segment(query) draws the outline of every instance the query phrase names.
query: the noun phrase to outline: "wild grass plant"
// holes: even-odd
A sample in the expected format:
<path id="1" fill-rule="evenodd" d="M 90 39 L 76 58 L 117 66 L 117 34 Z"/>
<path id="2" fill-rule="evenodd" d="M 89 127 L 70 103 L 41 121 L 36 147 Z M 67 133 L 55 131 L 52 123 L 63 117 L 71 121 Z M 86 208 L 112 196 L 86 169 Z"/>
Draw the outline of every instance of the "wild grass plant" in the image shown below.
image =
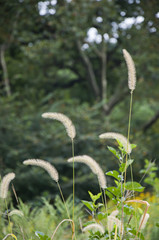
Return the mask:
<path id="1" fill-rule="evenodd" d="M 64 126 L 68 136 L 71 140 L 70 147 L 72 150 L 72 156 L 68 159 L 68 163 L 72 164 L 73 170 L 72 174 L 73 182 L 72 196 L 66 201 L 63 195 L 62 189 L 60 185 L 60 176 L 55 167 L 46 161 L 39 159 L 29 159 L 22 162 L 26 165 L 32 165 L 44 169 L 57 184 L 59 191 L 59 195 L 55 200 L 55 208 L 47 201 L 43 198 L 43 207 L 31 209 L 25 204 L 17 198 L 18 209 L 12 209 L 12 211 L 8 211 L 9 201 L 7 201 L 7 194 L 10 181 L 15 177 L 13 172 L 2 178 L 0 191 L 1 215 L 1 231 L 0 235 L 3 240 L 9 238 L 15 239 L 32 240 L 40 239 L 42 240 L 65 239 L 87 239 L 91 240 L 95 239 L 122 240 L 148 240 L 147 233 L 150 238 L 150 234 L 144 230 L 147 223 L 153 217 L 149 213 L 150 202 L 146 199 L 140 199 L 136 193 L 140 193 L 144 191 L 144 187 L 140 183 L 133 180 L 133 166 L 134 159 L 131 158 L 132 151 L 136 146 L 129 142 L 131 126 L 131 117 L 133 101 L 133 95 L 136 85 L 136 76 L 134 63 L 129 53 L 124 48 L 123 52 L 128 70 L 128 86 L 130 90 L 130 106 L 128 126 L 127 137 L 119 133 L 110 132 L 99 134 L 99 140 L 104 143 L 108 140 L 117 141 L 118 147 L 116 149 L 108 145 L 108 150 L 114 155 L 118 162 L 118 170 L 112 170 L 105 172 L 93 158 L 87 155 L 74 156 L 74 139 L 76 135 L 76 130 L 71 120 L 63 114 L 59 113 L 44 113 L 41 117 L 60 121 Z M 82 215 L 81 205 L 75 205 L 75 164 L 85 164 L 96 176 L 99 183 L 99 192 L 94 195 L 90 190 L 88 193 L 91 201 L 81 201 L 88 211 L 90 217 L 83 219 Z M 148 173 L 153 185 L 154 178 L 157 183 L 157 177 L 152 173 L 154 169 L 147 166 L 143 172 L 144 176 Z M 106 178 L 113 178 L 114 182 L 113 186 L 108 186 Z M 127 180 L 127 169 L 130 168 L 130 181 Z"/>

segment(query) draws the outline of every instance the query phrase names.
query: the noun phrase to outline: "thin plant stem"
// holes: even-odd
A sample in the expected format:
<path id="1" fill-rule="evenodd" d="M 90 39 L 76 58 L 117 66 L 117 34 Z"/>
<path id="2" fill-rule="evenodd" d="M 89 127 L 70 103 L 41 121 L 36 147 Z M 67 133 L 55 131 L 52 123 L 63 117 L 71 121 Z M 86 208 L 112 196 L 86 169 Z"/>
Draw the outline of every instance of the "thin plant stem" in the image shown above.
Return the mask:
<path id="1" fill-rule="evenodd" d="M 131 178 L 133 191 L 133 199 L 135 199 L 134 192 L 134 187 L 133 178 L 133 174 L 132 165 L 130 165 L 131 173 Z M 135 206 L 135 218 L 136 232 L 137 230 L 137 210 Z"/>
<path id="2" fill-rule="evenodd" d="M 106 203 L 104 198 L 103 197 L 104 190 L 103 188 L 103 192 L 101 187 L 99 183 L 99 187 L 101 195 L 103 206 L 104 204 L 105 211 L 106 213 Z"/>
<path id="3" fill-rule="evenodd" d="M 118 239 L 117 238 L 117 226 L 116 224 L 115 231 L 114 240 Z"/>
<path id="4" fill-rule="evenodd" d="M 122 176 L 121 187 L 121 205 L 122 211 L 121 222 L 123 222 L 124 213 L 123 210 L 124 210 L 123 207 L 124 207 L 123 203 L 124 199 L 123 186 L 123 182 L 122 184 L 124 172 L 122 172 Z M 122 161 L 123 163 L 124 156 L 122 151 Z M 122 226 L 121 224 L 121 228 L 120 232 L 122 232 Z M 120 238 L 121 240 L 121 235 Z M 123 194 L 123 195 L 122 196 L 122 194 Z"/>
<path id="5" fill-rule="evenodd" d="M 72 219 L 74 223 L 74 211 L 75 197 L 75 176 L 74 163 L 74 142 L 72 138 L 72 150 L 73 164 L 73 206 Z"/>
<path id="6" fill-rule="evenodd" d="M 58 229 L 63 222 L 67 221 L 72 222 L 73 230 L 73 232 L 75 232 L 75 228 L 74 223 L 71 219 L 65 219 L 61 221 L 56 228 L 51 237 L 51 240 L 53 240 L 54 237 Z M 73 235 L 72 238 L 73 240 Z"/>
<path id="7" fill-rule="evenodd" d="M 68 217 L 69 218 L 72 229 L 72 239 L 73 239 L 75 235 L 75 240 L 76 240 L 76 238 L 74 230 L 75 229 L 74 226 L 74 222 L 73 221 L 70 217 L 70 215 L 67 207 L 66 202 L 63 195 L 62 190 L 60 186 L 59 182 L 57 182 L 57 185 L 59 189 L 63 202 L 67 213 Z"/>
<path id="8" fill-rule="evenodd" d="M 17 239 L 15 235 L 11 233 L 12 234 L 8 234 L 1 240 L 6 240 L 9 236 L 14 237 L 14 239 L 18 240 Z"/>
<path id="9" fill-rule="evenodd" d="M 108 210 L 107 205 L 106 196 L 105 189 L 103 189 L 103 193 L 101 188 L 99 183 L 100 191 L 102 193 L 101 197 L 102 195 L 102 200 L 105 210 L 107 217 L 108 220 Z M 110 232 L 109 235 L 109 240 L 111 240 L 110 236 Z M 103 195 L 104 193 L 104 197 L 103 199 Z M 108 221 L 107 222 L 108 224 Z"/>
<path id="10" fill-rule="evenodd" d="M 132 109 L 133 95 L 133 91 L 131 91 L 130 106 L 129 117 L 128 130 L 127 145 L 127 151 L 128 149 L 128 144 L 130 136 L 130 132 L 131 122 Z M 124 192 L 125 190 L 126 176 L 127 162 L 128 158 L 128 154 L 126 151 L 126 156 L 125 169 L 124 184 Z"/>
<path id="11" fill-rule="evenodd" d="M 6 198 L 5 201 L 4 199 L 7 211 L 7 216 L 10 228 L 11 232 L 12 235 L 12 229 L 9 215 L 7 203 Z M 13 238 L 12 237 L 12 239 L 13 239 Z"/>
<path id="12" fill-rule="evenodd" d="M 12 182 L 12 189 L 17 203 L 19 206 L 19 200 L 15 190 L 15 188 Z"/>
<path id="13" fill-rule="evenodd" d="M 12 182 L 12 189 L 17 203 L 17 205 L 21 205 L 20 204 L 17 194 L 15 190 L 15 188 Z M 19 225 L 20 230 L 22 234 L 23 240 L 25 240 L 24 233 L 23 226 L 21 226 Z"/>
<path id="14" fill-rule="evenodd" d="M 102 201 L 105 208 L 106 216 L 107 214 L 107 220 L 108 218 L 108 210 L 107 206 L 106 195 L 105 190 L 104 188 L 102 193 L 102 191 L 100 184 L 99 183 L 100 191 L 102 194 L 101 197 L 102 195 Z M 111 240 L 110 233 L 109 234 L 109 240 Z M 103 194 L 104 192 L 104 197 L 103 199 Z M 108 224 L 108 219 L 107 221 L 107 226 Z"/>
<path id="15" fill-rule="evenodd" d="M 105 208 L 107 216 L 107 229 L 108 227 L 108 210 L 107 203 L 106 194 L 104 190 L 104 194 Z M 109 233 L 109 240 L 111 240 L 110 231 Z"/>
<path id="16" fill-rule="evenodd" d="M 60 186 L 59 182 L 57 182 L 57 185 L 59 189 L 62 199 L 63 202 L 67 213 L 69 219 L 71 219 L 70 216 L 66 203 L 63 195 L 62 190 Z"/>
<path id="17" fill-rule="evenodd" d="M 123 190 L 123 199 L 122 204 L 123 204 L 124 199 L 125 187 L 126 179 L 127 167 L 128 155 L 127 150 L 128 152 L 128 146 L 130 135 L 131 120 L 132 110 L 133 95 L 133 91 L 131 91 L 130 94 L 131 94 L 130 101 L 129 114 L 128 127 L 127 142 L 127 149 L 126 154 L 125 169 L 124 183 Z M 124 211 L 123 207 L 125 206 L 122 205 L 122 221 L 124 227 Z M 120 236 L 120 240 L 122 239 L 122 236 Z"/>

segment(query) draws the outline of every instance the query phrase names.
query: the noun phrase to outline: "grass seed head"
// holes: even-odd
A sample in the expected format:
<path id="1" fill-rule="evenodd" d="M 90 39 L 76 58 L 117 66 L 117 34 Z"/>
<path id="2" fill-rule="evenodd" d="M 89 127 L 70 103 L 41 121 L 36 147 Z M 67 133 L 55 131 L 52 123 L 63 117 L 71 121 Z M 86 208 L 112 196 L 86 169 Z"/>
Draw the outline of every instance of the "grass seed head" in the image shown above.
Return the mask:
<path id="1" fill-rule="evenodd" d="M 90 224 L 81 230 L 84 232 L 91 230 L 97 230 L 103 234 L 104 234 L 105 231 L 102 225 L 96 223 Z"/>
<path id="2" fill-rule="evenodd" d="M 123 54 L 127 65 L 128 71 L 128 85 L 129 89 L 133 92 L 135 90 L 136 84 L 136 74 L 135 65 L 133 60 L 131 56 L 127 51 L 128 50 L 123 49 Z"/>
<path id="3" fill-rule="evenodd" d="M 49 162 L 39 159 L 30 159 L 26 160 L 22 163 L 26 165 L 31 165 L 38 166 L 42 168 L 47 171 L 51 178 L 56 182 L 58 182 L 59 178 L 58 172 L 57 171 L 54 166 L 49 163 Z"/>
<path id="4" fill-rule="evenodd" d="M 9 173 L 3 177 L 1 182 L 0 189 L 0 198 L 4 198 L 3 199 L 7 198 L 8 190 L 10 182 L 15 178 L 15 174 L 13 173 Z"/>
<path id="5" fill-rule="evenodd" d="M 105 189 L 106 187 L 106 178 L 104 174 L 104 173 L 99 165 L 94 159 L 87 155 L 83 155 L 81 156 L 77 156 L 73 158 L 73 157 L 68 159 L 67 161 L 70 162 L 77 162 L 86 164 L 92 171 L 93 173 L 97 175 L 99 183 L 102 189 Z"/>
<path id="6" fill-rule="evenodd" d="M 100 135 L 99 134 L 99 138 L 104 139 L 114 139 L 120 141 L 123 146 L 125 151 L 129 154 L 132 152 L 130 151 L 132 151 L 130 142 L 128 141 L 126 137 L 121 134 L 112 132 L 106 132 L 108 133 L 104 133 Z"/>
<path id="7" fill-rule="evenodd" d="M 57 120 L 61 122 L 65 127 L 66 131 L 68 135 L 71 139 L 74 139 L 76 135 L 76 132 L 75 127 L 70 119 L 65 115 L 61 113 L 53 112 L 46 112 L 48 113 L 43 113 L 42 116 L 43 118 L 47 118 Z"/>

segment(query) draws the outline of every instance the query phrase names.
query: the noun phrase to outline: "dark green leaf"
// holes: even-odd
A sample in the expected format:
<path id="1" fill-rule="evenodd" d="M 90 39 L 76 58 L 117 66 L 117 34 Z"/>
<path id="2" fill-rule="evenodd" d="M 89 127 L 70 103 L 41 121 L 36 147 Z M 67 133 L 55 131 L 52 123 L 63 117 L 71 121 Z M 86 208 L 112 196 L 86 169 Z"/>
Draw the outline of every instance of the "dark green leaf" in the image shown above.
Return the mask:
<path id="1" fill-rule="evenodd" d="M 142 192 L 144 190 L 144 186 L 143 188 L 138 182 L 128 182 L 125 184 L 125 188 L 126 190 L 135 191 Z"/>
<path id="2" fill-rule="evenodd" d="M 125 165 L 126 163 L 121 163 L 119 170 L 121 172 L 125 172 Z M 132 164 L 134 160 L 133 159 L 129 159 L 127 162 L 127 164 L 126 169 Z"/>
<path id="3" fill-rule="evenodd" d="M 121 157 L 119 152 L 117 151 L 115 151 L 117 150 L 112 147 L 108 146 L 107 147 L 111 153 L 112 152 L 119 160 L 120 158 Z"/>
<path id="4" fill-rule="evenodd" d="M 82 200 L 83 203 L 89 210 L 94 211 L 95 210 L 92 202 L 88 201 Z"/>
<path id="5" fill-rule="evenodd" d="M 122 180 L 122 176 L 119 174 L 120 173 L 115 170 L 112 171 L 110 171 L 106 173 L 107 176 L 111 176 L 117 179 L 118 180 Z"/>

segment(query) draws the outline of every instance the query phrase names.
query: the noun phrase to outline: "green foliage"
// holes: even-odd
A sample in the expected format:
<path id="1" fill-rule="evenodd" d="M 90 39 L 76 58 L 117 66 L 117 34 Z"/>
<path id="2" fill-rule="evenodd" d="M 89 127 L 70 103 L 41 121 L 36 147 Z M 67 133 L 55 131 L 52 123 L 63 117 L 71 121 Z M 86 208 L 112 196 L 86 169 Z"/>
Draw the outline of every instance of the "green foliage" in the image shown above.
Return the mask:
<path id="1" fill-rule="evenodd" d="M 143 188 L 138 182 L 127 182 L 125 185 L 125 187 L 127 190 L 141 192 L 144 190 L 144 186 Z"/>
<path id="2" fill-rule="evenodd" d="M 103 195 L 107 195 L 118 211 L 117 216 L 114 218 L 119 222 L 110 223 L 110 221 L 116 221 L 114 220 L 110 220 L 112 212 L 108 212 L 108 207 L 106 206 L 99 211 L 97 211 L 97 206 L 105 206 L 103 205 L 108 204 L 103 200 L 102 204 L 100 201 L 97 205 L 95 203 L 97 199 L 100 200 L 101 195 L 105 200 L 106 198 L 100 194 L 94 195 L 90 192 L 89 193 L 92 201 L 82 201 L 87 208 L 91 211 L 92 221 L 87 222 L 84 226 L 88 226 L 94 223 L 96 223 L 98 218 L 98 223 L 102 226 L 106 226 L 107 226 L 105 230 L 105 234 L 101 234 L 101 232 L 93 230 L 89 230 L 89 239 L 121 239 L 121 224 L 120 226 L 122 220 L 118 220 L 124 218 L 124 223 L 127 221 L 127 224 L 123 225 L 124 230 L 124 239 L 128 239 L 137 237 L 141 240 L 145 239 L 143 234 L 139 230 L 139 220 L 143 212 L 140 208 L 136 209 L 134 207 L 127 203 L 127 199 L 134 195 L 133 199 L 135 199 L 134 192 L 143 192 L 144 188 L 140 183 L 132 181 L 124 181 L 125 165 L 122 164 L 126 162 L 125 158 L 127 158 L 125 151 L 121 143 L 119 143 L 118 152 L 113 148 L 109 147 L 108 149 L 118 158 L 119 162 L 119 171 L 113 170 L 106 173 L 107 176 L 113 177 L 116 186 L 107 187 Z M 135 162 L 131 159 L 128 159 L 127 162 L 127 168 L 129 165 L 132 169 L 132 163 Z M 111 225 L 114 224 L 114 228 L 110 229 L 109 225 Z M 130 221 L 133 216 L 135 220 Z M 105 225 L 105 221 L 107 224 Z M 138 228 L 137 226 L 138 223 Z"/>
<path id="3" fill-rule="evenodd" d="M 146 177 L 144 178 L 144 182 L 152 186 L 156 193 L 156 195 L 159 191 L 158 190 L 159 182 L 159 178 L 157 176 L 157 172 L 158 168 L 155 163 L 155 161 L 153 162 L 151 162 L 147 159 L 145 159 L 145 162 L 144 169 L 140 170 L 140 173 L 145 175 Z"/>
<path id="4" fill-rule="evenodd" d="M 39 239 L 42 240 L 50 240 L 52 239 L 48 237 L 48 236 L 41 232 L 37 231 L 35 233 L 36 237 L 37 235 Z"/>

